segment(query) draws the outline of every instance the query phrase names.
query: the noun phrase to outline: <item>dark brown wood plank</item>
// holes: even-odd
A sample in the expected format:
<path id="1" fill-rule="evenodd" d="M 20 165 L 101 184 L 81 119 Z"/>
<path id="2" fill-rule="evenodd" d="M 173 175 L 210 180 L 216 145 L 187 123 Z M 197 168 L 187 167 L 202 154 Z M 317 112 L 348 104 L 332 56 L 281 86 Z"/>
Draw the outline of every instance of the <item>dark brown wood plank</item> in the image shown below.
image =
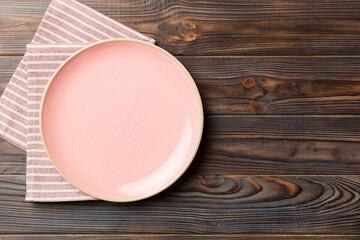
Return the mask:
<path id="1" fill-rule="evenodd" d="M 253 116 L 231 115 L 214 115 L 205 117 L 205 121 L 204 132 L 208 134 L 213 134 L 231 136 L 235 136 L 239 138 L 253 138 L 288 139 L 297 140 L 301 139 L 306 140 L 351 141 L 360 141 L 360 116 L 273 116 Z"/>
<path id="2" fill-rule="evenodd" d="M 192 163 L 191 168 L 195 173 L 206 174 L 271 174 L 292 175 L 301 174 L 305 175 L 352 174 L 360 174 L 360 151 L 358 142 L 318 141 L 311 140 L 253 139 L 221 135 L 212 135 L 203 137 L 201 145 L 196 157 Z M 10 169 L 10 170 L 25 171 L 25 166 L 23 169 L 19 168 Z"/>
<path id="3" fill-rule="evenodd" d="M 360 114 L 360 58 L 356 57 L 238 57 L 234 58 L 180 57 L 180 61 L 186 66 L 196 81 L 204 103 L 206 113 L 211 114 Z"/>
<path id="4" fill-rule="evenodd" d="M 205 112 L 209 114 L 316 114 L 320 115 L 327 114 L 360 114 L 360 57 L 248 57 L 226 58 L 196 57 L 179 57 L 180 61 L 185 65 L 193 76 L 199 88 L 203 100 Z M 0 89 L 2 92 L 20 60 L 20 57 L 0 57 Z"/>
<path id="5" fill-rule="evenodd" d="M 14 146 L 10 144 L 2 139 L 0 139 L 0 175 L 3 174 L 24 174 L 26 171 L 26 156 L 25 152 Z"/>
<path id="6" fill-rule="evenodd" d="M 34 234 L 32 235 L 28 234 L 24 235 L 20 234 L 18 235 L 0 235 L 1 239 L 11 240 L 15 240 L 19 239 L 24 240 L 60 239 L 63 240 L 74 239 L 85 240 L 89 239 L 98 240 L 144 240 L 181 240 L 185 239 L 190 240 L 209 240 L 213 239 L 230 240 L 254 240 L 258 239 L 265 240 L 308 240 L 312 239 L 319 240 L 358 240 L 360 237 L 360 235 L 356 236 L 340 235 L 342 236 L 324 235 L 307 235 L 303 236 L 295 235 L 274 235 L 250 234 L 213 234 L 209 235 L 205 234 L 198 235 L 190 234 L 120 234 L 68 234 L 64 235 L 42 234 Z"/>
<path id="7" fill-rule="evenodd" d="M 360 33 L 360 5 L 359 1 L 343 0 L 329 1 L 325 0 L 313 1 L 308 0 L 284 1 L 265 1 L 261 0 L 251 1 L 203 1 L 181 0 L 152 1 L 82 0 L 82 2 L 115 19 L 155 38 L 160 46 L 177 55 L 308 55 L 359 54 L 358 40 Z M 23 0 L 16 0 L 12 1 L 2 1 L 0 7 L 0 21 L 2 25 L 0 32 L 0 54 L 22 54 L 25 50 L 25 44 L 29 43 L 48 5 L 50 0 L 31 1 Z"/>
<path id="8" fill-rule="evenodd" d="M 10 79 L 19 63 L 21 59 L 20 57 L 4 57 L 0 56 L 0 93 L 2 94 Z"/>
<path id="9" fill-rule="evenodd" d="M 360 203 L 359 199 L 360 185 L 360 177 L 352 176 L 323 177 L 317 176 L 276 177 L 272 176 L 201 176 L 191 177 L 186 175 L 168 190 L 150 199 L 138 202 L 120 204 L 98 201 L 63 203 L 34 203 L 24 202 L 25 176 L 1 176 L 0 181 L 0 234 L 25 233 L 57 233 L 61 234 L 78 233 L 90 234 L 95 233 L 103 233 L 112 234 L 116 233 L 191 234 L 231 234 L 244 233 L 261 234 L 265 233 L 282 234 L 360 234 Z"/>
<path id="10" fill-rule="evenodd" d="M 330 174 L 358 174 L 360 170 L 360 150 L 359 146 L 360 136 L 360 117 L 327 117 L 305 116 L 261 116 L 257 117 L 245 116 L 206 116 L 205 121 L 205 127 L 204 136 L 198 153 L 192 166 L 196 173 L 215 174 L 284 174 L 288 175 L 301 174 L 308 175 L 319 174 L 323 175 Z M 1 140 L 0 145 L 0 174 L 23 174 L 25 170 L 25 154 L 20 150 Z"/>

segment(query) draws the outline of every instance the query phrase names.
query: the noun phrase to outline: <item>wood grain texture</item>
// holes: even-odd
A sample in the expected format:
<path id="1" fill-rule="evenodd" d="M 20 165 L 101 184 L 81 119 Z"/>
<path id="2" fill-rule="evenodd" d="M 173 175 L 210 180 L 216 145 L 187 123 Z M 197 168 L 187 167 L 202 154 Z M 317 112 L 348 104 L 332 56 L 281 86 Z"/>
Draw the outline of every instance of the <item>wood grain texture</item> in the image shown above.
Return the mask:
<path id="1" fill-rule="evenodd" d="M 8 57 L 0 56 L 0 91 L 1 95 L 2 93 L 6 87 L 10 79 L 14 73 L 16 68 L 18 65 L 21 59 L 20 57 Z"/>
<path id="2" fill-rule="evenodd" d="M 65 240 L 74 239 L 85 240 L 89 239 L 96 240 L 161 240 L 209 240 L 213 239 L 228 240 L 252 240 L 256 239 L 269 240 L 359 240 L 360 235 L 356 236 L 355 235 L 351 236 L 345 235 L 337 236 L 325 235 L 308 235 L 304 236 L 294 235 L 273 235 L 273 236 L 258 234 L 213 234 L 209 235 L 205 234 L 198 235 L 190 234 L 183 234 L 179 235 L 173 234 L 106 234 L 59 234 L 55 235 L 49 234 L 35 234 L 1 235 L 0 233 L 0 237 L 5 240 L 32 240 L 55 239 Z"/>
<path id="3" fill-rule="evenodd" d="M 24 174 L 26 171 L 26 153 L 18 148 L 5 141 L 2 139 L 0 139 L 0 175 L 9 174 Z"/>
<path id="4" fill-rule="evenodd" d="M 156 0 L 152 1 L 136 0 L 132 1 L 102 0 L 81 0 L 87 5 L 156 39 L 159 45 L 176 55 L 309 55 L 360 54 L 358 43 L 360 32 L 360 5 L 358 1 L 342 0 L 329 1 L 325 0 L 313 1 L 308 0 L 284 1 L 266 1 L 262 0 L 248 1 L 242 0 L 222 1 L 212 0 L 204 1 L 182 0 Z M 2 1 L 0 12 L 0 21 L 2 25 L 0 32 L 0 53 L 4 55 L 22 54 L 25 50 L 25 44 L 29 43 L 48 5 L 51 0 L 30 1 L 22 0 Z"/>
<path id="5" fill-rule="evenodd" d="M 115 233 L 182 234 L 232 234 L 245 233 L 260 234 L 264 233 L 295 234 L 360 234 L 360 208 L 360 180 L 357 176 L 339 177 L 304 176 L 290 177 L 258 176 L 191 176 L 185 175 L 173 186 L 168 190 L 150 199 L 138 202 L 121 204 L 98 201 L 63 203 L 34 203 L 24 202 L 25 182 L 25 176 L 1 176 L 0 181 L 0 233 L 4 234 L 13 233 L 57 233 L 61 234 L 70 233 Z"/>
<path id="6" fill-rule="evenodd" d="M 288 139 L 297 140 L 301 139 L 306 140 L 351 141 L 360 141 L 360 118 L 357 116 L 275 116 L 252 116 L 230 115 L 214 115 L 205 117 L 204 132 L 210 134 L 220 134 L 228 136 L 235 136 L 239 138 L 253 138 Z"/>
<path id="7" fill-rule="evenodd" d="M 180 61 L 185 65 L 194 78 L 201 94 L 206 114 L 315 114 L 319 115 L 360 114 L 360 57 L 242 57 L 230 58 L 222 57 L 218 58 L 204 57 L 179 57 Z M 20 60 L 20 57 L 0 57 L 0 88 L 2 92 Z"/>
<path id="8" fill-rule="evenodd" d="M 200 91 L 207 114 L 315 114 L 320 115 L 327 114 L 331 115 L 342 114 L 360 114 L 360 57 L 243 57 L 229 58 L 189 57 L 183 58 L 179 57 L 180 61 L 185 65 L 194 78 Z"/>
<path id="9" fill-rule="evenodd" d="M 298 174 L 305 175 L 314 175 L 318 174 L 322 175 L 333 174 L 345 175 L 360 174 L 360 151 L 358 142 L 318 141 L 311 140 L 257 139 L 250 139 L 233 136 L 219 135 L 212 135 L 210 136 L 205 136 L 195 159 L 192 164 L 191 168 L 195 173 L 204 174 L 271 174 L 294 175 Z M 13 170 L 21 170 L 18 167 Z"/>

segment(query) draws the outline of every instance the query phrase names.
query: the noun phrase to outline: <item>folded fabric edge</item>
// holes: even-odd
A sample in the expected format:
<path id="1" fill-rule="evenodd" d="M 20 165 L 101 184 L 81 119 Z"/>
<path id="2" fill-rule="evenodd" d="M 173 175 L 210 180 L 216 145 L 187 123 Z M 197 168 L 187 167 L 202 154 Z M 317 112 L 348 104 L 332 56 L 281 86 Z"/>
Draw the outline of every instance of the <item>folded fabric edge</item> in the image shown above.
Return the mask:
<path id="1" fill-rule="evenodd" d="M 11 138 L 9 137 L 12 135 L 1 130 L 0 131 L 0 138 L 1 138 L 9 143 L 22 150 L 26 152 L 27 148 Z"/>
<path id="2" fill-rule="evenodd" d="M 41 203 L 52 202 L 60 202 L 79 201 L 95 201 L 100 200 L 95 198 L 89 196 L 79 197 L 62 197 L 56 198 L 52 197 L 48 198 L 44 197 L 35 197 L 31 196 L 31 194 L 26 193 L 25 200 L 27 202 L 37 202 Z"/>

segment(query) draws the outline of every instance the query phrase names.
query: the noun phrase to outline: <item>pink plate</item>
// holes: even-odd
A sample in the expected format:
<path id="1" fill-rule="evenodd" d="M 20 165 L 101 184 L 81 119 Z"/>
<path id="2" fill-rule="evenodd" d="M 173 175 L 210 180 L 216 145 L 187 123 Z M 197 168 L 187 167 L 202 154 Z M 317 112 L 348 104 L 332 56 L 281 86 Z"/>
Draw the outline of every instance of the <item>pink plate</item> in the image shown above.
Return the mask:
<path id="1" fill-rule="evenodd" d="M 63 64 L 52 77 L 42 101 L 40 121 L 42 139 L 49 158 L 62 176 L 77 188 L 93 197 L 105 200 L 121 202 L 140 200 L 162 191 L 178 179 L 190 164 L 199 146 L 203 127 L 203 113 L 201 101 L 197 88 L 189 73 L 172 55 L 160 48 L 147 43 L 135 40 L 114 39 L 96 43 L 84 48 L 76 53 Z"/>

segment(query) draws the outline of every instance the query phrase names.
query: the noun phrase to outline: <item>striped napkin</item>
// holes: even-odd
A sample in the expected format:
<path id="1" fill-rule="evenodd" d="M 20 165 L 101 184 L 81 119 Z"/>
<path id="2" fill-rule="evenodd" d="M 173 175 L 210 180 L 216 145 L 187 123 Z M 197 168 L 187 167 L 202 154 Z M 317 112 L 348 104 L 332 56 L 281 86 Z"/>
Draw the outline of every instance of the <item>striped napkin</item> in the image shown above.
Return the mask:
<path id="1" fill-rule="evenodd" d="M 52 0 L 36 33 L 24 56 L 0 99 L 0 137 L 4 139 L 27 152 L 27 170 L 26 201 L 46 202 L 92 200 L 92 198 L 74 188 L 59 175 L 51 164 L 44 150 L 39 133 L 39 110 L 42 94 L 47 83 L 58 66 L 74 52 L 90 43 L 112 38 L 131 38 L 155 43 L 155 40 L 119 23 L 92 9 L 74 0 Z"/>

